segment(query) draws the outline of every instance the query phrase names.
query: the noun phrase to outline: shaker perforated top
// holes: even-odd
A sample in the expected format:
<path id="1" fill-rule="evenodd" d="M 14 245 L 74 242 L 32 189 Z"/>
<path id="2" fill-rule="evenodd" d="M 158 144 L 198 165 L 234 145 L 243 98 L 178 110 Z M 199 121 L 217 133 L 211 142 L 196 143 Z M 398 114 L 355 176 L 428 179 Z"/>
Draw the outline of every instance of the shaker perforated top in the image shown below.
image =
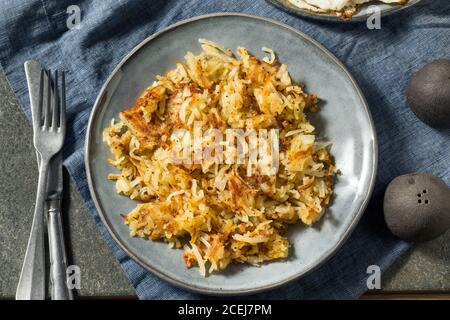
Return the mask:
<path id="1" fill-rule="evenodd" d="M 441 179 L 429 174 L 421 174 L 417 173 L 400 176 L 391 181 L 385 192 L 384 203 L 384 213 L 386 224 L 393 234 L 402 239 L 408 241 L 424 241 L 432 239 L 442 234 L 450 228 L 450 189 Z"/>

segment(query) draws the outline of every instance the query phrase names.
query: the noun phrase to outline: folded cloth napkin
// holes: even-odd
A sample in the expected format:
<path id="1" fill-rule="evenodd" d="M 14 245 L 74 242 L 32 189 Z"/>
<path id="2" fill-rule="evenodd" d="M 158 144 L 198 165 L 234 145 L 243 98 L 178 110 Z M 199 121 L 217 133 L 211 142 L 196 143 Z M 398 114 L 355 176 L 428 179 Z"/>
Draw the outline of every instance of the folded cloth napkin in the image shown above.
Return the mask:
<path id="1" fill-rule="evenodd" d="M 340 299 L 357 298 L 367 290 L 367 266 L 376 265 L 383 271 L 410 246 L 393 237 L 387 230 L 383 221 L 382 200 L 384 187 L 394 176 L 416 171 L 424 171 L 437 175 L 450 184 L 450 135 L 448 130 L 435 130 L 421 123 L 407 107 L 404 93 L 406 84 L 412 73 L 424 64 L 438 58 L 450 58 L 450 2 L 446 0 L 423 1 L 418 5 L 382 20 L 380 30 L 368 30 L 365 23 L 349 24 L 327 23 L 301 19 L 281 11 L 264 1 L 244 0 L 189 0 L 77 1 L 82 20 L 77 28 L 70 28 L 76 20 L 73 15 L 73 0 L 48 1 L 44 0 L 3 0 L 0 4 L 0 63 L 28 118 L 31 114 L 23 66 L 26 59 L 36 59 L 48 68 L 68 70 L 68 129 L 64 163 L 76 184 L 97 225 L 141 299 L 194 299 L 206 297 L 171 286 L 145 270 L 126 255 L 112 239 L 99 219 L 88 190 L 84 164 L 84 141 L 87 121 L 98 91 L 111 71 L 131 49 L 153 33 L 175 22 L 198 15 L 216 12 L 242 12 L 271 18 L 292 26 L 316 39 L 342 60 L 353 74 L 366 96 L 376 125 L 379 142 L 379 162 L 378 177 L 372 201 L 354 232 L 338 253 L 318 269 L 299 280 L 272 291 L 252 296 L 252 298 L 279 299 L 297 298 L 320 299 Z"/>

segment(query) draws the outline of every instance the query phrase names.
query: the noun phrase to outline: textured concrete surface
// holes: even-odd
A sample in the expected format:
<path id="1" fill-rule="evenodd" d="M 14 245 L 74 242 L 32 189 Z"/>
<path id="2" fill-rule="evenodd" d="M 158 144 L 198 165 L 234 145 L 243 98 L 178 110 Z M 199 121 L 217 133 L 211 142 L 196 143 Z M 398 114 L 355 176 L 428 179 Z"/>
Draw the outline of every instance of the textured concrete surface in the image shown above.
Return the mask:
<path id="1" fill-rule="evenodd" d="M 34 149 L 32 145 L 32 128 L 19 108 L 18 102 L 0 69 L 0 231 L 0 298 L 13 298 L 15 292 L 28 239 L 32 218 L 37 179 L 37 169 Z M 66 173 L 64 212 L 64 219 L 70 255 L 70 262 L 79 266 L 81 270 L 81 289 L 78 296 L 130 296 L 134 294 L 118 263 L 97 229 L 90 215 Z M 382 280 L 383 291 L 450 291 L 450 231 L 446 234 L 438 239 L 416 246 L 383 275 Z"/>
<path id="2" fill-rule="evenodd" d="M 450 231 L 447 231 L 443 236 L 428 242 L 417 244 L 391 267 L 382 277 L 382 286 L 385 291 L 423 291 L 450 292 Z"/>

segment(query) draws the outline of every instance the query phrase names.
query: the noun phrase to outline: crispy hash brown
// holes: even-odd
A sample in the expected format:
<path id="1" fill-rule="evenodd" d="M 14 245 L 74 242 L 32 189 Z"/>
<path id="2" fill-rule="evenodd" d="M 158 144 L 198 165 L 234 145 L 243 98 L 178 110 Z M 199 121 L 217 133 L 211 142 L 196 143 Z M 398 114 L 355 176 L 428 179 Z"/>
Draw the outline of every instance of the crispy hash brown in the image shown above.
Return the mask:
<path id="1" fill-rule="evenodd" d="M 300 223 L 310 226 L 322 216 L 333 194 L 333 178 L 336 172 L 328 150 L 330 143 L 317 141 L 315 129 L 309 122 L 305 114 L 306 110 L 317 111 L 317 97 L 306 93 L 301 85 L 293 83 L 285 65 L 279 63 L 271 49 L 262 48 L 269 56 L 261 60 L 252 55 L 244 48 L 238 47 L 236 57 L 227 49 L 207 40 L 199 39 L 203 50 L 198 56 L 188 51 L 185 63 L 178 63 L 163 76 L 157 76 L 155 82 L 141 94 L 134 106 L 121 112 L 119 122 L 112 121 L 110 126 L 104 130 L 103 136 L 113 155 L 109 162 L 121 172 L 108 175 L 109 179 L 115 180 L 117 192 L 142 202 L 123 218 L 130 229 L 131 235 L 153 240 L 166 240 L 170 247 L 184 247 L 184 260 L 187 267 L 198 265 L 202 274 L 223 270 L 231 263 L 236 262 L 257 265 L 265 261 L 288 257 L 289 243 L 284 234 L 289 224 Z M 174 145 L 170 135 L 178 128 L 193 132 L 194 122 L 201 122 L 203 129 L 213 128 L 224 131 L 229 128 L 257 129 L 279 129 L 280 162 L 277 174 L 267 175 L 262 168 L 248 163 L 240 164 L 215 163 L 214 159 L 196 164 L 174 164 L 171 158 Z M 254 174 L 248 175 L 250 166 Z"/>

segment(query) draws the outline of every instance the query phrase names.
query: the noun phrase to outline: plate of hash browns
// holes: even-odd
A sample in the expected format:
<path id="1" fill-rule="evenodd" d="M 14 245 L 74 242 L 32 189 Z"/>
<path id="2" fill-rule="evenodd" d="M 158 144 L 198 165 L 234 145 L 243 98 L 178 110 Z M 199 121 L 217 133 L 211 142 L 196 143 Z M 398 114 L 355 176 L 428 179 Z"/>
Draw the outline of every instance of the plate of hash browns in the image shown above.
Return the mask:
<path id="1" fill-rule="evenodd" d="M 274 288 L 305 275 L 330 258 L 345 241 L 363 213 L 372 191 L 376 172 L 377 144 L 371 116 L 362 93 L 350 74 L 336 58 L 313 39 L 290 27 L 268 19 L 241 14 L 213 14 L 183 21 L 149 37 L 128 54 L 110 76 L 99 93 L 89 121 L 86 145 L 86 166 L 89 188 L 98 212 L 107 230 L 126 253 L 146 269 L 174 285 L 205 294 L 232 295 L 255 293 Z"/>
<path id="2" fill-rule="evenodd" d="M 302 16 L 320 20 L 344 22 L 347 21 L 365 21 L 373 15 L 378 13 L 382 16 L 389 15 L 417 4 L 421 1 L 419 0 L 266 0 L 283 10 Z"/>

